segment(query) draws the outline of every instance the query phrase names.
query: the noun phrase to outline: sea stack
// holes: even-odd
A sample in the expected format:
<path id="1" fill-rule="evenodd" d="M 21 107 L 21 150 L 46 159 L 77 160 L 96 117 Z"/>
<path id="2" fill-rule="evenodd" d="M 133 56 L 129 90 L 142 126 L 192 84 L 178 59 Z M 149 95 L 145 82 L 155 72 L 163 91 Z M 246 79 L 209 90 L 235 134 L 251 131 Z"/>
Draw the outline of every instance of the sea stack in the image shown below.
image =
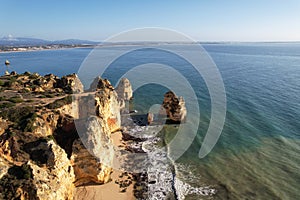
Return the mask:
<path id="1" fill-rule="evenodd" d="M 151 125 L 154 120 L 154 114 L 150 112 L 147 114 L 147 121 L 148 125 Z"/>
<path id="2" fill-rule="evenodd" d="M 119 98 L 123 100 L 127 101 L 131 100 L 133 95 L 132 88 L 130 81 L 126 78 L 122 78 L 119 83 L 117 87 L 116 86 L 116 91 L 117 93 Z"/>
<path id="3" fill-rule="evenodd" d="M 186 118 L 187 110 L 186 112 L 185 102 L 182 96 L 178 98 L 174 92 L 170 91 L 168 91 L 164 96 L 164 100 L 162 106 L 162 108 L 164 108 L 168 118 L 171 122 L 178 123 L 185 122 Z M 162 109 L 161 112 L 162 113 L 163 113 Z"/>

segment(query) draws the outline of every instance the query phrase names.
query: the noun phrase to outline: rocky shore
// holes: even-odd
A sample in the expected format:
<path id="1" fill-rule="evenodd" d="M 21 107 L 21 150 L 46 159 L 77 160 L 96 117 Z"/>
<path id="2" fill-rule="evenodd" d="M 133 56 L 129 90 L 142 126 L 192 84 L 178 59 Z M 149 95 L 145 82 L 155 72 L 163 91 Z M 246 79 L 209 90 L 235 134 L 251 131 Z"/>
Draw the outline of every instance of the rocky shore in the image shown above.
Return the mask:
<path id="1" fill-rule="evenodd" d="M 169 199 L 176 199 L 176 192 L 174 192 L 174 170 L 170 164 L 165 151 L 158 152 L 152 146 L 163 142 L 159 138 L 148 133 L 154 132 L 160 125 L 153 114 L 145 114 L 144 118 L 135 120 L 130 111 L 125 105 L 133 96 L 129 79 L 122 79 L 116 91 L 108 80 L 97 77 L 88 89 L 84 90 L 83 86 L 76 74 L 59 77 L 52 74 L 41 76 L 39 74 L 26 72 L 22 74 L 13 73 L 0 77 L 0 199 L 85 199 L 90 198 L 92 194 L 105 196 L 113 191 L 115 199 L 156 199 L 162 197 Z M 186 112 L 183 99 L 178 97 L 173 93 L 167 93 L 162 108 L 166 110 L 167 117 L 178 123 L 185 118 Z M 161 170 L 152 172 L 148 170 L 142 172 L 135 169 L 138 157 L 129 157 L 139 153 L 147 160 L 141 164 L 150 164 L 149 168 Z M 120 169 L 112 169 L 116 161 Z M 151 127 L 146 125 L 151 123 Z"/>

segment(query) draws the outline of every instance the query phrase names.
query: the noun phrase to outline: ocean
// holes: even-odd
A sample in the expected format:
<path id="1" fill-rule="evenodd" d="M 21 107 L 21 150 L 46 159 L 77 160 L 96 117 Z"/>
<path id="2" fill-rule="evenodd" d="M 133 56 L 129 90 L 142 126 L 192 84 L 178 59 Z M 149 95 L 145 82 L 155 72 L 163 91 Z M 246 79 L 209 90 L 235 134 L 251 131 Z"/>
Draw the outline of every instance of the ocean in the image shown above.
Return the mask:
<path id="1" fill-rule="evenodd" d="M 186 199 L 300 199 L 300 122 L 300 43 L 217 43 L 215 44 L 204 44 L 203 46 L 220 71 L 225 86 L 227 105 L 226 119 L 222 133 L 217 143 L 211 152 L 206 157 L 199 159 L 198 154 L 209 125 L 211 114 L 211 102 L 209 93 L 204 81 L 191 70 L 184 61 L 151 49 L 142 49 L 115 62 L 103 76 L 115 84 L 122 74 L 134 66 L 145 62 L 151 63 L 151 59 L 159 59 L 173 66 L 190 81 L 195 91 L 201 112 L 199 128 L 196 136 L 189 148 L 174 164 L 176 169 L 176 178 L 181 183 L 177 185 Z M 67 49 L 23 52 L 0 53 L 1 75 L 5 70 L 4 62 L 7 58 L 11 63 L 10 69 L 22 73 L 26 71 L 37 72 L 42 75 L 52 73 L 61 76 L 72 73 L 77 73 L 83 61 L 92 49 L 86 48 Z M 141 113 L 147 113 L 151 105 L 161 103 L 167 88 L 154 84 L 150 84 L 135 90 L 133 107 Z M 168 125 L 164 130 L 164 138 L 167 143 L 172 140 L 178 129 L 172 125 Z M 123 47 L 107 47 L 107 52 L 114 51 L 121 51 Z M 213 195 L 206 195 L 204 191 L 215 191 Z"/>

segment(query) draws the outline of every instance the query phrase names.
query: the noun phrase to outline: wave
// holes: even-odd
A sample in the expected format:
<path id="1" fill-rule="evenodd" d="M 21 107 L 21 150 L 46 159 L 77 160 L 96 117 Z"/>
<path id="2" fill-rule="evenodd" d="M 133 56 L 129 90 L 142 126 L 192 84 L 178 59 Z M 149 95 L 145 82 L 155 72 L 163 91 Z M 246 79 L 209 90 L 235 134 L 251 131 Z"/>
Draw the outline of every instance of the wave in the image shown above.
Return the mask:
<path id="1" fill-rule="evenodd" d="M 189 180 L 194 178 L 191 171 L 189 171 L 188 167 L 183 168 L 183 167 L 173 161 L 169 156 L 169 149 L 168 145 L 160 145 L 165 143 L 164 138 L 160 135 L 153 135 L 153 130 L 159 128 L 154 126 L 134 126 L 130 131 L 132 135 L 139 136 L 143 135 L 144 140 L 140 142 L 143 151 L 147 153 L 147 156 L 149 160 L 149 165 L 147 169 L 148 179 L 148 200 L 154 200 L 169 199 L 184 200 L 187 195 L 195 195 L 201 197 L 206 196 L 210 196 L 216 194 L 216 190 L 210 186 L 198 187 L 194 187 L 188 183 L 181 179 L 179 175 L 180 171 L 184 171 L 185 174 L 189 174 Z"/>

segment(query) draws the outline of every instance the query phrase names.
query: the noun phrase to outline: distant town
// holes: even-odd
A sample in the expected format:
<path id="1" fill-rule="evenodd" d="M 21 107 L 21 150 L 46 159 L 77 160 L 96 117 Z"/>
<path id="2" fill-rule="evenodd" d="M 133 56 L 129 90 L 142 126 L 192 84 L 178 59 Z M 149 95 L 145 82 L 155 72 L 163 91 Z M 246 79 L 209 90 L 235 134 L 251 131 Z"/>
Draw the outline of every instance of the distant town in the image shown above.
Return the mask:
<path id="1" fill-rule="evenodd" d="M 46 50 L 57 49 L 66 48 L 87 47 L 93 47 L 98 44 L 100 43 L 98 42 L 85 40 L 71 39 L 63 40 L 59 40 L 53 41 L 35 38 L 15 37 L 11 36 L 13 35 L 7 35 L 9 36 L 0 38 L 0 52 L 6 52 L 31 51 Z"/>
<path id="2" fill-rule="evenodd" d="M 55 44 L 51 45 L 47 45 L 29 46 L 0 46 L 0 52 L 16 52 L 31 51 L 48 50 L 52 50 L 66 48 L 84 48 L 93 47 L 96 45 L 89 44 L 85 45 L 79 44 L 74 45 L 76 44 L 69 45 L 65 44 Z"/>

